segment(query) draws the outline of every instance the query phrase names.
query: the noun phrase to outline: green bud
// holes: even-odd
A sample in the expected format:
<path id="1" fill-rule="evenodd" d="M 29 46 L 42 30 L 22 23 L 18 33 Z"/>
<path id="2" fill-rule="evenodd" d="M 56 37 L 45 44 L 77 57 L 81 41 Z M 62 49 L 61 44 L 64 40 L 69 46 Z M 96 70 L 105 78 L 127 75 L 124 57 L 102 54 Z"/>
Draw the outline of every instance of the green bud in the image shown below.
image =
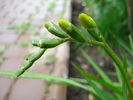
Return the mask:
<path id="1" fill-rule="evenodd" d="M 58 37 L 63 38 L 68 38 L 69 37 L 60 27 L 55 24 L 51 22 L 46 22 L 44 25 L 47 29 L 49 32 Z"/>
<path id="2" fill-rule="evenodd" d="M 58 39 L 42 39 L 40 40 L 33 40 L 32 43 L 35 47 L 36 46 L 43 48 L 52 48 L 66 41 Z"/>
<path id="3" fill-rule="evenodd" d="M 87 30 L 89 33 L 95 40 L 103 42 L 104 40 L 104 39 L 99 29 L 97 28 L 93 28 L 89 30 Z"/>
<path id="4" fill-rule="evenodd" d="M 32 54 L 28 56 L 27 60 L 31 62 L 33 62 L 39 59 L 43 54 L 46 50 L 47 49 L 40 49 L 36 51 L 32 53 L 30 53 Z"/>
<path id="5" fill-rule="evenodd" d="M 79 42 L 85 43 L 86 40 L 83 35 L 79 29 L 69 22 L 65 20 L 61 19 L 60 21 L 59 19 L 59 26 L 71 37 Z"/>
<path id="6" fill-rule="evenodd" d="M 89 16 L 83 13 L 81 14 L 79 14 L 78 18 L 83 26 L 86 28 L 89 33 L 95 40 L 103 42 L 104 40 L 104 39 L 96 24 L 93 19 Z"/>
<path id="7" fill-rule="evenodd" d="M 16 77 L 18 77 L 22 74 L 30 67 L 31 67 L 34 62 L 26 61 L 22 66 L 21 65 L 19 69 L 16 73 Z"/>
<path id="8" fill-rule="evenodd" d="M 71 27 L 71 23 L 63 19 L 60 19 L 58 23 L 61 28 L 66 32 L 67 28 L 70 27 Z"/>
<path id="9" fill-rule="evenodd" d="M 29 54 L 26 59 L 27 61 L 24 63 L 23 63 L 22 67 L 21 65 L 19 69 L 16 73 L 16 75 L 17 77 L 24 73 L 27 69 L 31 67 L 33 63 L 41 57 L 46 50 L 47 49 L 40 49 L 34 52 Z"/>
<path id="10" fill-rule="evenodd" d="M 78 18 L 83 26 L 88 30 L 92 28 L 97 28 L 97 26 L 94 20 L 89 16 L 83 13 L 82 13 L 80 14 L 79 14 Z"/>
<path id="11" fill-rule="evenodd" d="M 25 57 L 26 60 L 30 59 L 28 58 L 35 52 L 29 54 L 28 53 Z"/>

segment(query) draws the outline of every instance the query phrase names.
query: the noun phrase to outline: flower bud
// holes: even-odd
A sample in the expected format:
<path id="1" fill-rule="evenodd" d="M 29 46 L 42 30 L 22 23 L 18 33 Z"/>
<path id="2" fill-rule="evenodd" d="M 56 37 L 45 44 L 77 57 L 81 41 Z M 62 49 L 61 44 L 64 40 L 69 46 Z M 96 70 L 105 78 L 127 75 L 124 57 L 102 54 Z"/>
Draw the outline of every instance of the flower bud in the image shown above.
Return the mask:
<path id="1" fill-rule="evenodd" d="M 47 49 L 40 49 L 28 55 L 26 58 L 27 61 L 24 63 L 23 62 L 23 66 L 22 64 L 16 73 L 16 75 L 17 77 L 24 73 L 27 69 L 31 67 L 33 63 L 41 57 L 46 50 Z"/>
<path id="2" fill-rule="evenodd" d="M 43 48 L 52 48 L 66 41 L 62 40 L 56 39 L 42 39 L 40 40 L 33 40 L 32 43 L 35 47 L 36 46 Z"/>
<path id="3" fill-rule="evenodd" d="M 89 16 L 83 13 L 82 13 L 80 14 L 79 14 L 78 18 L 83 26 L 88 30 L 92 28 L 97 28 L 97 26 L 93 19 Z"/>
<path id="4" fill-rule="evenodd" d="M 79 29 L 69 22 L 65 20 L 61 19 L 60 21 L 59 19 L 59 26 L 71 37 L 79 42 L 85 43 L 86 40 L 83 35 Z"/>
<path id="5" fill-rule="evenodd" d="M 66 32 L 67 28 L 70 27 L 71 27 L 71 23 L 63 19 L 60 19 L 58 23 L 61 28 Z"/>
<path id="6" fill-rule="evenodd" d="M 97 28 L 92 28 L 86 31 L 88 31 L 88 32 L 95 40 L 103 42 L 104 40 L 104 39 L 99 29 Z"/>
<path id="7" fill-rule="evenodd" d="M 60 27 L 55 24 L 51 22 L 46 22 L 44 25 L 47 29 L 49 32 L 58 37 L 63 38 L 68 38 L 69 37 Z"/>
<path id="8" fill-rule="evenodd" d="M 30 67 L 31 67 L 34 62 L 27 61 L 21 66 L 20 67 L 16 73 L 15 73 L 18 78 L 21 74 L 22 74 Z"/>
<path id="9" fill-rule="evenodd" d="M 96 24 L 93 19 L 89 16 L 83 13 L 81 14 L 79 14 L 78 18 L 83 26 L 86 28 L 89 33 L 95 40 L 103 42 L 104 40 L 104 39 Z"/>
<path id="10" fill-rule="evenodd" d="M 40 49 L 30 54 L 27 58 L 28 61 L 33 62 L 40 58 L 42 56 L 40 55 L 44 55 L 42 54 L 47 50 L 45 49 Z"/>

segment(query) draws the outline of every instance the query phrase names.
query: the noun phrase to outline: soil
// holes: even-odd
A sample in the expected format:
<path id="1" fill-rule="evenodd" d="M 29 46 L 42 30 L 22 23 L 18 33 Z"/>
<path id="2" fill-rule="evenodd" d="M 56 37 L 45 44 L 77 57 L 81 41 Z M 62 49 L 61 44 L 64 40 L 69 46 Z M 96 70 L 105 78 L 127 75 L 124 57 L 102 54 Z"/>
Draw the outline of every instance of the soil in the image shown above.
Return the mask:
<path id="1" fill-rule="evenodd" d="M 109 72 L 114 72 L 115 70 L 113 66 L 112 60 L 104 53 L 100 53 L 101 48 L 96 46 L 84 46 L 84 50 L 87 54 L 88 55 L 93 59 L 95 63 L 97 63 L 99 67 L 100 67 L 105 71 L 108 73 Z M 77 65 L 81 68 L 87 70 L 87 71 L 95 76 L 100 78 L 99 74 L 96 72 L 90 64 L 85 58 L 81 52 L 76 48 L 81 48 L 77 46 L 77 47 L 73 49 L 71 48 L 70 53 L 71 51 L 72 57 L 70 57 L 70 61 L 74 62 Z M 67 100 L 90 100 L 89 98 L 92 96 L 89 92 L 80 88 L 71 86 L 67 88 Z M 72 22 L 75 26 L 76 25 L 78 24 L 77 17 L 79 13 L 83 12 L 84 8 L 84 7 L 81 1 L 73 0 L 73 11 L 72 15 L 73 17 Z M 70 63 L 69 68 L 69 77 L 71 77 L 82 78 L 80 74 L 76 71 L 72 65 Z M 115 76 L 111 76 L 110 74 L 110 78 L 114 81 L 118 81 L 115 78 Z M 71 47 L 73 45 L 73 43 L 71 43 Z"/>
<path id="2" fill-rule="evenodd" d="M 115 71 L 115 70 L 113 66 L 113 62 L 112 61 L 108 56 L 109 55 L 103 56 L 101 56 L 99 52 L 99 49 L 101 49 L 100 47 L 92 46 L 90 47 L 85 47 L 84 50 L 87 54 L 88 55 L 92 58 L 95 63 L 106 72 L 107 72 L 109 76 L 113 81 L 117 81 L 115 77 L 116 76 L 113 76 L 108 73 L 113 72 Z M 98 74 L 90 64 L 85 58 L 81 52 L 79 51 L 78 50 L 75 54 L 74 51 L 76 50 L 71 50 L 71 53 L 74 53 L 73 57 L 69 58 L 71 59 L 69 60 L 73 62 L 82 69 L 89 71 L 87 72 L 95 76 L 100 78 L 99 74 Z M 82 89 L 77 87 L 68 87 L 68 89 L 67 100 L 89 100 L 88 98 L 91 96 L 88 91 Z M 82 77 L 74 68 L 70 63 L 69 72 L 69 77 L 82 78 Z"/>

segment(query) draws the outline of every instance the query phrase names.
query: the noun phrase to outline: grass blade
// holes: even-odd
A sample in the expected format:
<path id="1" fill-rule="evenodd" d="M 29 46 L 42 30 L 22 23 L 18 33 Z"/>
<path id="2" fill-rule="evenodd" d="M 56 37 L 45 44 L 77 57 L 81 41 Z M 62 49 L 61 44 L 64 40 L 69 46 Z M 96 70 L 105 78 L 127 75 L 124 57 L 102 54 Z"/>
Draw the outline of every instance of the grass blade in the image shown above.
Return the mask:
<path id="1" fill-rule="evenodd" d="M 122 84 L 123 96 L 123 100 L 128 100 L 127 95 L 127 87 L 123 78 L 122 79 Z M 123 65 L 127 73 L 127 66 L 126 65 L 127 59 L 125 55 L 124 58 Z"/>
<path id="2" fill-rule="evenodd" d="M 45 74 L 46 75 L 42 74 L 29 73 L 26 72 L 24 73 L 19 77 L 35 78 L 39 78 L 42 79 L 47 82 L 49 82 L 55 80 L 67 83 L 67 84 L 79 87 L 88 91 L 94 95 L 98 100 L 102 100 L 91 87 L 86 86 L 81 84 L 77 82 L 72 80 L 59 77 L 51 75 Z M 0 74 L 7 75 L 15 77 L 16 76 L 15 73 L 17 72 L 9 71 L 0 71 Z"/>
<path id="3" fill-rule="evenodd" d="M 113 83 L 112 82 L 105 72 L 91 59 L 82 49 L 81 51 L 83 55 L 87 60 L 93 67 L 99 74 L 103 79 L 105 81 L 109 83 Z"/>
<path id="4" fill-rule="evenodd" d="M 119 88 L 121 87 L 115 86 L 113 85 L 115 84 L 111 84 L 96 77 L 84 71 L 83 70 L 84 74 L 86 74 L 87 77 L 94 81 L 98 83 L 104 87 L 110 90 L 114 93 L 116 93 L 120 95 L 122 94 L 122 90 L 121 92 Z M 88 82 L 84 79 L 70 78 L 71 79 L 78 82 L 86 83 Z"/>
<path id="5" fill-rule="evenodd" d="M 95 91 L 99 97 L 101 97 L 102 100 L 109 100 L 106 98 L 105 97 L 101 92 L 100 90 L 95 83 L 91 81 L 92 80 L 88 78 L 82 71 L 83 70 L 80 70 L 73 62 L 72 64 L 77 71 L 81 74 L 92 87 Z"/>
<path id="6" fill-rule="evenodd" d="M 133 56 L 133 40 L 130 34 L 129 36 L 129 40 L 131 48 L 131 53 Z"/>
<path id="7" fill-rule="evenodd" d="M 116 72 L 116 75 L 118 79 L 120 86 L 122 86 L 122 81 L 121 74 L 116 64 L 114 64 Z"/>
<path id="8" fill-rule="evenodd" d="M 124 48 L 126 49 L 124 50 L 127 50 L 132 56 L 133 54 L 133 53 L 125 43 L 120 39 L 113 34 L 111 30 L 108 30 L 108 32 L 112 35 L 115 40 L 117 40 L 118 43 Z"/>

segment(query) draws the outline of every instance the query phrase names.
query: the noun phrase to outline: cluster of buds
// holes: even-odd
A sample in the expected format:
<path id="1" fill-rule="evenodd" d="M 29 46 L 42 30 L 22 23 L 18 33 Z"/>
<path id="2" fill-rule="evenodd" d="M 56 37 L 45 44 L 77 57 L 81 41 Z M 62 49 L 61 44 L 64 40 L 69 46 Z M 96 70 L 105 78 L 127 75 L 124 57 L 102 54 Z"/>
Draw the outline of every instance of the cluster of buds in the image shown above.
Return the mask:
<path id="1" fill-rule="evenodd" d="M 26 57 L 26 62 L 21 66 L 20 67 L 16 74 L 17 77 L 24 73 L 27 69 L 31 67 L 34 62 L 39 59 L 48 48 L 52 48 L 59 45 L 59 44 L 69 41 L 73 42 L 88 43 L 88 40 L 82 33 L 78 28 L 71 23 L 63 19 L 62 19 L 57 23 L 60 25 L 57 25 L 51 22 L 46 22 L 44 25 L 49 32 L 54 35 L 60 38 L 61 39 L 39 39 L 41 40 L 34 39 L 32 42 L 33 45 L 41 48 L 42 49 L 38 50 L 37 51 L 32 53 Z M 104 39 L 103 38 L 98 28 L 97 27 L 96 23 L 94 21 L 91 17 L 87 15 L 82 13 L 81 15 L 80 13 L 78 17 L 81 23 L 89 33 L 95 40 L 97 42 L 103 42 Z"/>
<path id="2" fill-rule="evenodd" d="M 62 19 L 57 23 L 60 25 L 57 25 L 51 22 L 46 22 L 44 25 L 49 32 L 54 35 L 60 38 L 61 39 L 49 39 L 33 40 L 32 43 L 35 47 L 36 46 L 43 48 L 51 48 L 56 46 L 64 42 L 71 41 L 71 42 L 76 41 L 74 42 L 86 43 L 87 39 L 78 28 L 71 23 L 63 19 Z M 91 17 L 87 15 L 82 13 L 83 14 L 79 14 L 78 18 L 81 23 L 93 38 L 97 41 L 103 42 L 104 39 L 103 38 L 98 28 L 97 27 L 96 23 L 94 21 Z"/>

